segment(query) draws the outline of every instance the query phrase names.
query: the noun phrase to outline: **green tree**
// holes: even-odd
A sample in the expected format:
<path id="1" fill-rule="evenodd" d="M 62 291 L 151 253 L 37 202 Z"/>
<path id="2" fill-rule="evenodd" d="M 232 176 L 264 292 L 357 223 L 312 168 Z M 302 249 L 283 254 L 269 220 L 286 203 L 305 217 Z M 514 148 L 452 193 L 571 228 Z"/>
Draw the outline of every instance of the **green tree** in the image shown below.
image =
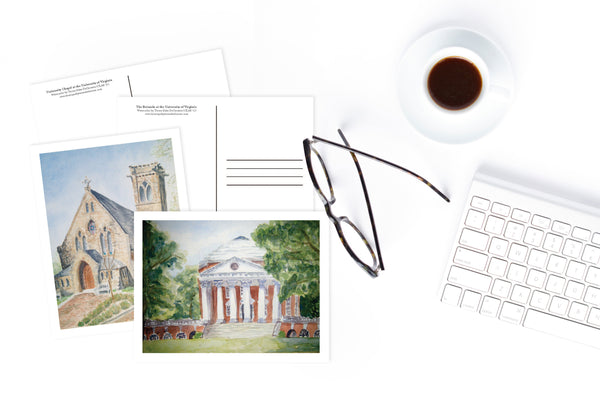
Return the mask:
<path id="1" fill-rule="evenodd" d="M 199 298 L 199 292 L 197 279 L 198 273 L 198 266 L 186 266 L 184 270 L 175 276 L 174 280 L 176 284 L 174 296 L 175 296 L 175 311 L 173 315 L 173 319 L 181 319 L 185 318 L 200 319 L 201 317 Z"/>
<path id="2" fill-rule="evenodd" d="M 56 275 L 58 273 L 62 271 L 62 267 L 60 263 L 61 262 L 54 261 L 53 259 L 53 274 Z"/>
<path id="3" fill-rule="evenodd" d="M 281 289 L 279 295 L 280 303 L 293 295 L 301 295 L 301 312 L 304 317 L 319 317 L 319 245 L 319 221 L 272 221 L 268 223 L 259 225 L 252 234 L 253 240 L 267 251 L 264 257 L 265 263 L 265 269 L 281 283 Z"/>
<path id="4" fill-rule="evenodd" d="M 153 222 L 147 221 L 143 221 L 143 317 L 146 319 L 155 319 L 173 309 L 172 279 L 168 276 L 168 271 L 176 268 L 180 268 L 181 263 L 185 258 L 178 248 L 178 244 L 169 239 L 168 234 L 159 230 Z"/>
<path id="5" fill-rule="evenodd" d="M 156 141 L 151 150 L 151 154 L 156 157 L 161 161 L 173 162 L 173 153 L 171 139 L 165 139 Z M 176 189 L 176 178 L 175 174 L 170 174 L 165 178 L 168 193 L 170 196 L 168 203 L 168 211 L 179 211 L 179 205 L 178 192 Z"/>

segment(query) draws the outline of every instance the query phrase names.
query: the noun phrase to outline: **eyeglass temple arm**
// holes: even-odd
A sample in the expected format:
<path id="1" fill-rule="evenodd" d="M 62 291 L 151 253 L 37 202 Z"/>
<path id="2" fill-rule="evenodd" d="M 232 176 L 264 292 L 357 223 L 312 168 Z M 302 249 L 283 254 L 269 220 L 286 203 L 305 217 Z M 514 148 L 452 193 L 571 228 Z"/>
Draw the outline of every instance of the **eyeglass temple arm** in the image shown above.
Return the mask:
<path id="1" fill-rule="evenodd" d="M 375 221 L 365 180 L 358 160 L 354 152 L 350 151 L 350 154 L 355 164 L 359 177 L 363 191 L 371 225 L 374 240 L 378 259 L 379 259 L 379 266 L 381 270 L 385 270 L 382 258 Z M 338 133 L 346 146 L 349 146 L 349 143 L 340 129 L 338 129 Z"/>
<path id="2" fill-rule="evenodd" d="M 345 146 L 340 144 L 317 136 L 312 136 L 313 140 L 321 141 L 321 142 L 356 153 L 382 163 L 389 166 L 394 167 L 416 178 L 425 184 L 433 190 L 437 194 L 447 202 L 449 203 L 451 200 L 432 184 L 424 178 L 417 174 L 405 168 L 393 163 L 388 161 L 348 146 Z"/>

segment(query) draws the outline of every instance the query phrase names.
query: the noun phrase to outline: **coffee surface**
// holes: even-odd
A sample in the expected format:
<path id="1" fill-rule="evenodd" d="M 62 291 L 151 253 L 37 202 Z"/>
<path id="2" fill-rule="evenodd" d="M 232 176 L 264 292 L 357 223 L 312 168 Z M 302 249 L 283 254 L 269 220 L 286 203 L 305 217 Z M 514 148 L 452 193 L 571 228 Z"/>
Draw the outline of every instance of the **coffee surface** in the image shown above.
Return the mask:
<path id="1" fill-rule="evenodd" d="M 443 108 L 450 110 L 460 110 L 468 107 L 474 103 L 481 93 L 482 87 L 482 79 L 481 74 L 475 65 L 468 60 L 460 57 L 447 57 L 437 62 L 431 70 L 427 80 L 427 84 L 429 93 L 434 102 Z"/>

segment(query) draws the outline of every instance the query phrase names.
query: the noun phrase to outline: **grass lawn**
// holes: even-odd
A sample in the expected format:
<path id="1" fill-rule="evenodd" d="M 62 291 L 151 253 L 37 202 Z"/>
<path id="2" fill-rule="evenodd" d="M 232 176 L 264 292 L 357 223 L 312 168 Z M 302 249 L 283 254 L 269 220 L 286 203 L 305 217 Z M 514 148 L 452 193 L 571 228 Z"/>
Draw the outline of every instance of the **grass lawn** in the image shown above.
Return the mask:
<path id="1" fill-rule="evenodd" d="M 238 339 L 230 339 L 216 338 L 212 339 L 172 340 L 143 341 L 143 353 L 318 353 L 320 348 L 319 338 L 288 338 L 260 337 L 262 338 Z"/>

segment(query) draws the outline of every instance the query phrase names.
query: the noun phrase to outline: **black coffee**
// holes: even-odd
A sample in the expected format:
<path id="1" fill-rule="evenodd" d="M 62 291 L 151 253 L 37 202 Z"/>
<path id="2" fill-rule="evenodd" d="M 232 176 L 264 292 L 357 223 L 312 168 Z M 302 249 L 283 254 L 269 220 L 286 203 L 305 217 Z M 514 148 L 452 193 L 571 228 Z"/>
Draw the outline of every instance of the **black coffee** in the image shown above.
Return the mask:
<path id="1" fill-rule="evenodd" d="M 428 90 L 431 97 L 439 106 L 449 110 L 460 110 L 468 107 L 474 103 L 480 95 L 482 88 L 482 78 L 480 72 L 474 64 L 466 59 L 458 57 L 447 57 L 437 62 L 431 70 L 428 77 L 427 82 Z"/>

